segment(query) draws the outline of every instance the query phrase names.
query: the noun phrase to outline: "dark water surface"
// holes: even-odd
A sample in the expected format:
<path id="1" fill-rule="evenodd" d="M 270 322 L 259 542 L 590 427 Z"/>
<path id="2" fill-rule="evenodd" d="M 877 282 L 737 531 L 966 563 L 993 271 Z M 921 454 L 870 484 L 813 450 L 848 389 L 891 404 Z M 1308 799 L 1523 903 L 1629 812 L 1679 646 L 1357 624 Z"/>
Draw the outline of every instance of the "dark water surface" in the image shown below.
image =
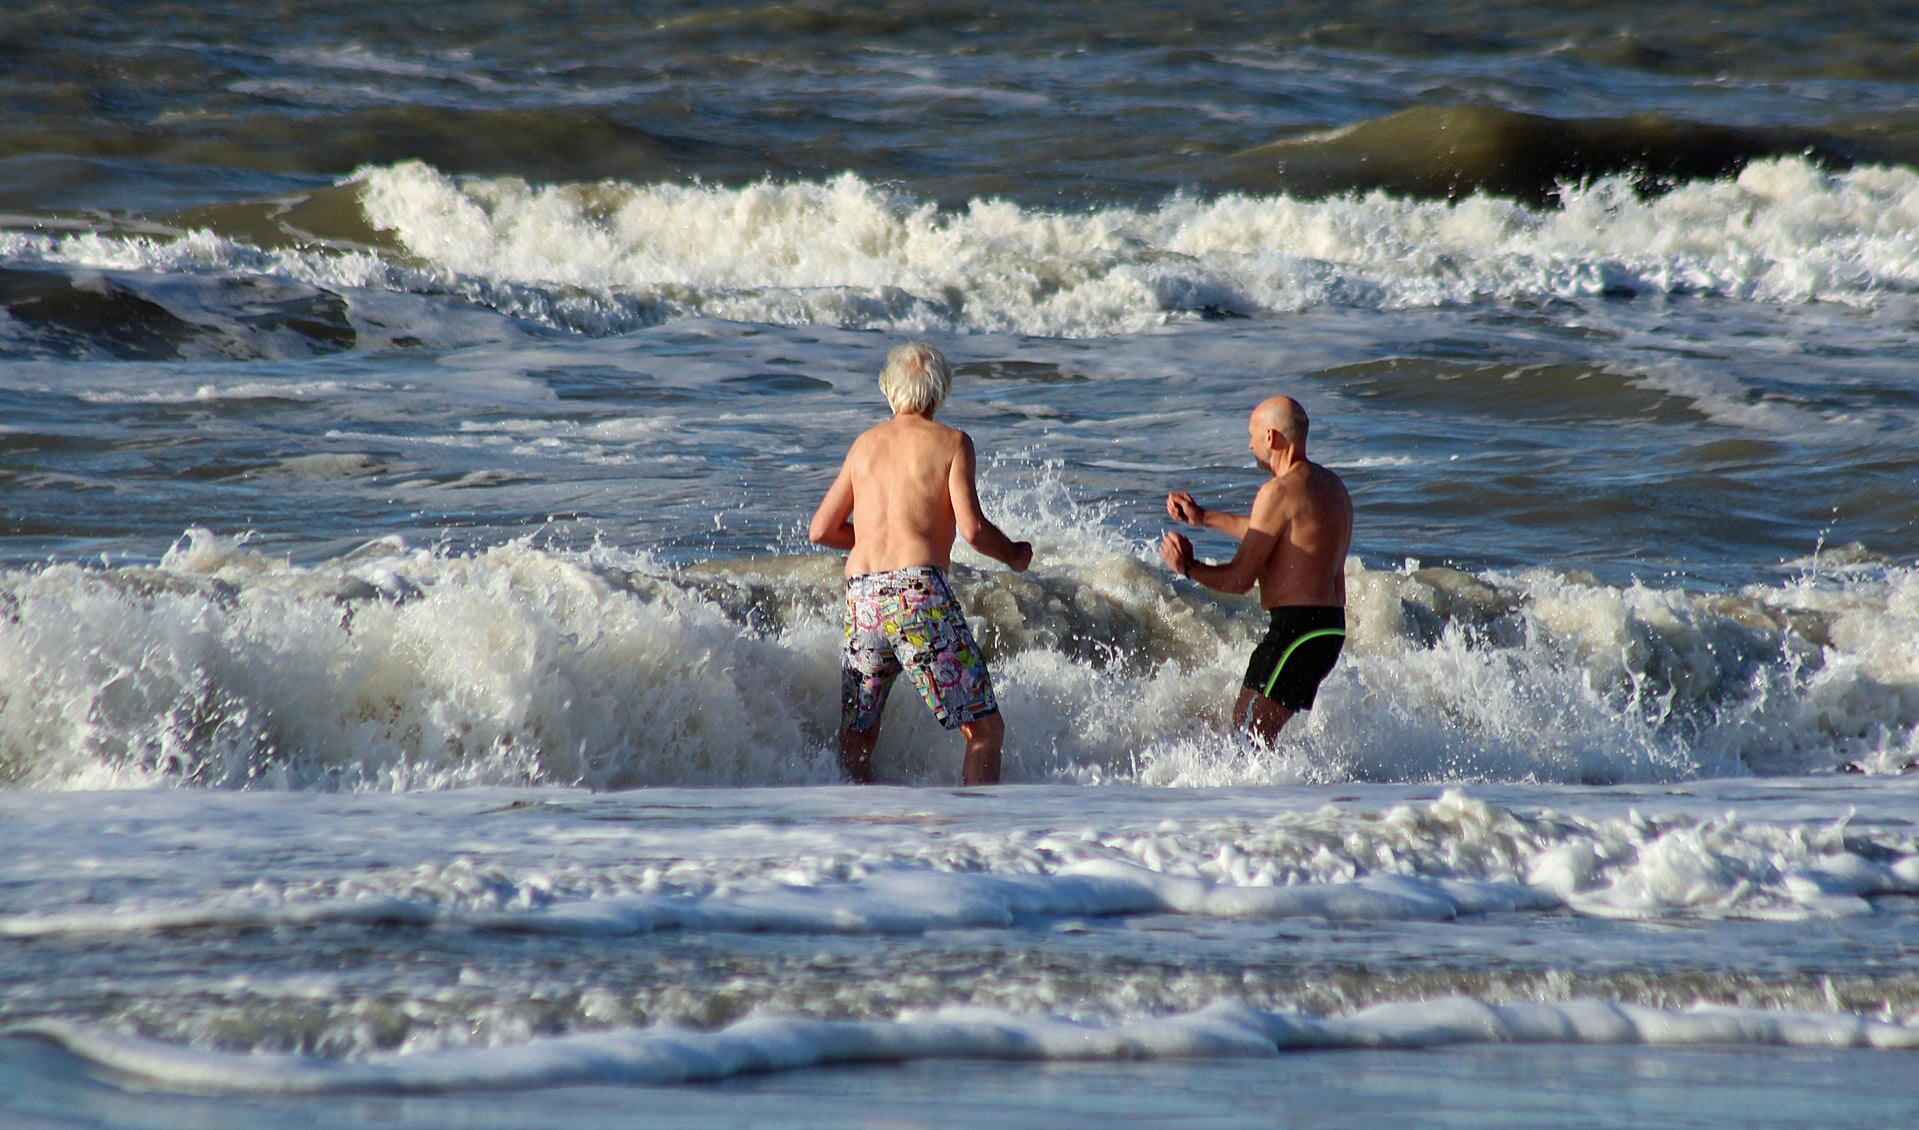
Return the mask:
<path id="1" fill-rule="evenodd" d="M 1235 4 L 1185 11 L 1148 3 L 463 4 L 456 8 L 353 4 L 25 5 L 0 18 L 10 105 L 0 144 L 8 175 L 0 206 L 31 212 L 101 209 L 152 214 L 317 188 L 361 166 L 420 160 L 453 174 L 522 176 L 541 181 L 744 181 L 824 177 L 848 170 L 952 206 L 985 195 L 1065 207 L 1154 201 L 1179 188 L 1322 194 L 1376 188 L 1425 197 L 1485 191 L 1543 202 L 1561 182 L 1630 170 L 1647 185 L 1722 175 L 1757 157 L 1812 153 L 1831 168 L 1863 161 L 1911 164 L 1919 147 L 1913 5 L 1590 3 L 1570 7 L 1499 1 L 1429 8 L 1374 0 L 1357 3 Z M 355 234 L 349 210 L 317 207 L 308 218 L 326 235 Z"/>

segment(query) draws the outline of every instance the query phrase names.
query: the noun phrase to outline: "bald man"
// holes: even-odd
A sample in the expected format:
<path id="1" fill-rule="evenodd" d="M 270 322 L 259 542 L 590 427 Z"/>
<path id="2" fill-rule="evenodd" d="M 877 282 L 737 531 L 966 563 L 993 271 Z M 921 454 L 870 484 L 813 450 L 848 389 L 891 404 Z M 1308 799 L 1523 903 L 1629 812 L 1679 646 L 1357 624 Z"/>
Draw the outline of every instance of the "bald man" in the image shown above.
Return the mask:
<path id="1" fill-rule="evenodd" d="M 1312 708 L 1318 686 L 1334 666 L 1344 643 L 1345 561 L 1350 546 L 1353 516 L 1351 499 L 1339 475 L 1305 456 L 1309 419 L 1301 404 L 1285 396 L 1261 401 L 1249 418 L 1249 447 L 1257 463 L 1273 475 L 1258 491 L 1249 515 L 1203 509 L 1188 492 L 1170 492 L 1166 510 L 1174 520 L 1230 535 L 1240 543 L 1231 561 L 1216 565 L 1196 560 L 1190 539 L 1170 530 L 1162 538 L 1160 554 L 1172 570 L 1218 592 L 1243 594 L 1257 584 L 1271 623 L 1267 634 L 1254 651 L 1234 708 L 1233 723 L 1271 746 L 1294 713 Z"/>

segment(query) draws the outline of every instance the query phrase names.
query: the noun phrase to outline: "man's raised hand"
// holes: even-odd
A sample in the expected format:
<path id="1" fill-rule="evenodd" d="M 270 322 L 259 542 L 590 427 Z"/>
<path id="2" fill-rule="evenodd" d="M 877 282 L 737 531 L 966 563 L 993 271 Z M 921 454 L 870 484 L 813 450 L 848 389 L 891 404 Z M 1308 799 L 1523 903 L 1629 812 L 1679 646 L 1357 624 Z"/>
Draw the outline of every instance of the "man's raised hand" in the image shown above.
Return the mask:
<path id="1" fill-rule="evenodd" d="M 1167 511 L 1169 516 L 1175 520 L 1188 525 L 1202 525 L 1205 511 L 1188 492 L 1176 491 L 1167 495 Z"/>
<path id="2" fill-rule="evenodd" d="M 1164 535 L 1160 544 L 1160 553 L 1162 558 L 1173 571 L 1183 576 L 1189 575 L 1194 558 L 1193 546 L 1187 536 L 1168 530 Z"/>

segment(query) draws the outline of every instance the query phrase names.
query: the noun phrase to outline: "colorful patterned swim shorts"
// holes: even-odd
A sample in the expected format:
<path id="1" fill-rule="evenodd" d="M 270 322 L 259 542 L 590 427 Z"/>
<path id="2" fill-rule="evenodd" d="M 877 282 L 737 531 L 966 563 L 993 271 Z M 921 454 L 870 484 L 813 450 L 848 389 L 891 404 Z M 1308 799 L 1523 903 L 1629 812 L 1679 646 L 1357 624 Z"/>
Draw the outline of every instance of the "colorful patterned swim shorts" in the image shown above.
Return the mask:
<path id="1" fill-rule="evenodd" d="M 876 726 L 895 677 L 904 669 L 942 726 L 950 730 L 998 711 L 986 665 L 943 573 L 935 567 L 923 566 L 860 575 L 847 579 L 842 676 L 842 725 L 853 732 L 865 732 Z"/>

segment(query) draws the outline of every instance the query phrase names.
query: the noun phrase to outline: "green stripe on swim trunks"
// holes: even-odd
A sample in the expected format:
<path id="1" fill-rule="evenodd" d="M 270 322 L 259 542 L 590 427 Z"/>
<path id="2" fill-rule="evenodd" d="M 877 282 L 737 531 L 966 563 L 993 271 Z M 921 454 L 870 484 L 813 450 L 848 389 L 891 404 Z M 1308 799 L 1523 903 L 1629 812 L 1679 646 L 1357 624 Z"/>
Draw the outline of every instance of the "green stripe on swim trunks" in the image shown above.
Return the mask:
<path id="1" fill-rule="evenodd" d="M 1262 693 L 1269 698 L 1287 662 L 1295 651 L 1304 644 L 1315 639 L 1330 637 L 1344 638 L 1346 634 L 1343 628 L 1326 628 L 1305 633 L 1288 646 L 1275 665 Z"/>

